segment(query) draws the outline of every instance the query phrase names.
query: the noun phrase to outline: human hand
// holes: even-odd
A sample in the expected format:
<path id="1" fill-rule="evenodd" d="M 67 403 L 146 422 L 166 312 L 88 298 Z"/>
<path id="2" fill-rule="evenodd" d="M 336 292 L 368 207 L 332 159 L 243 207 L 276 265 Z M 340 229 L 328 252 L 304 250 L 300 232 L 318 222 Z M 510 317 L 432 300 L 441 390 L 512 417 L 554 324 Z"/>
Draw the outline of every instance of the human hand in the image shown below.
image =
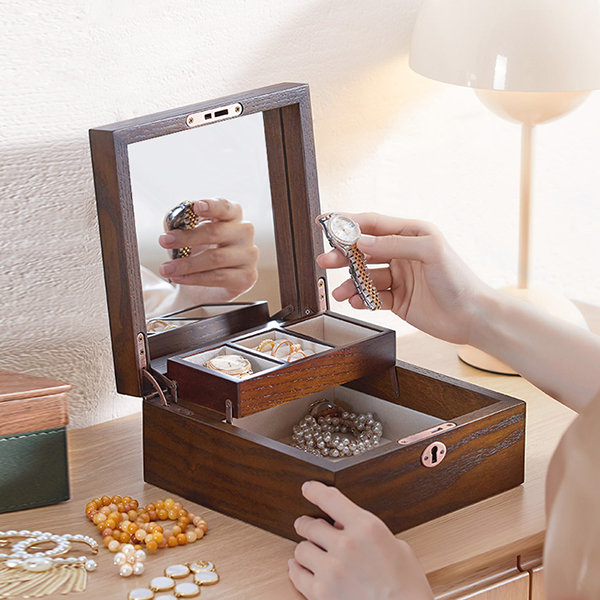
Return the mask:
<path id="1" fill-rule="evenodd" d="M 358 243 L 359 248 L 366 254 L 368 264 L 388 264 L 384 267 L 370 269 L 372 279 L 379 292 L 383 308 L 391 310 L 409 323 L 431 335 L 456 343 L 469 343 L 474 317 L 479 309 L 480 300 L 491 290 L 471 272 L 449 245 L 436 227 L 427 222 L 389 217 L 373 213 L 363 213 L 349 216 L 358 223 L 363 234 Z M 353 307 L 359 309 L 365 307 L 357 292 L 353 282 L 349 279 L 332 292 L 334 299 L 341 301 L 348 300 Z M 347 265 L 347 259 L 337 250 L 318 256 L 317 261 L 322 268 L 337 268 Z"/>
<path id="2" fill-rule="evenodd" d="M 421 566 L 412 549 L 406 542 L 396 538 L 379 518 L 354 504 L 337 489 L 315 481 L 303 483 L 302 493 L 311 502 L 319 507 L 335 521 L 335 526 L 322 519 L 305 516 L 299 517 L 295 523 L 296 532 L 305 539 L 297 545 L 293 558 L 289 562 L 289 576 L 294 586 L 309 600 L 432 600 L 433 596 Z"/>
<path id="3" fill-rule="evenodd" d="M 160 264 L 159 273 L 173 283 L 194 287 L 194 293 L 203 303 L 214 302 L 226 302 L 232 300 L 252 287 L 257 279 L 258 248 L 254 244 L 254 228 L 251 223 L 242 221 L 242 209 L 240 205 L 224 199 L 199 200 L 193 203 L 193 208 L 200 221 L 196 227 L 188 230 L 172 229 L 159 237 L 159 244 L 166 249 L 175 249 L 190 246 L 191 256 L 172 260 Z"/>

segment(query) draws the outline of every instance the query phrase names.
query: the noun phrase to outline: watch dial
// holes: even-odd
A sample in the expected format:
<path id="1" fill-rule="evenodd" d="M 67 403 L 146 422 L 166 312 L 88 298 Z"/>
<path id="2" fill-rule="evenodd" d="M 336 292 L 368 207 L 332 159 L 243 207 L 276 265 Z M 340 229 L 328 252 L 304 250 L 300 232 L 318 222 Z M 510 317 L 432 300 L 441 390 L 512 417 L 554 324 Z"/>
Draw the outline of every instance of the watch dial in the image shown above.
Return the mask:
<path id="1" fill-rule="evenodd" d="M 210 361 L 212 365 L 216 368 L 224 371 L 235 370 L 245 367 L 248 361 L 240 355 L 230 354 L 216 356 Z"/>
<path id="2" fill-rule="evenodd" d="M 349 218 L 341 215 L 336 215 L 331 219 L 330 226 L 330 230 L 333 235 L 340 243 L 352 245 L 357 242 L 361 235 L 361 232 L 358 224 Z"/>

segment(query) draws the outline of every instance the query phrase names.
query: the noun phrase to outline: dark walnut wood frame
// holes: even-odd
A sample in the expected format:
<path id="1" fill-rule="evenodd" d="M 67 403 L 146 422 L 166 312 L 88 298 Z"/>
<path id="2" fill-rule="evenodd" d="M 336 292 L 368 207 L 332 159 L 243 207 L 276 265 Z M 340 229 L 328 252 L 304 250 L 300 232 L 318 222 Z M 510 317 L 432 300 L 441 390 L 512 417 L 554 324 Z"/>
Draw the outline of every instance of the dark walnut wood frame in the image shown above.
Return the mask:
<path id="1" fill-rule="evenodd" d="M 120 392 L 144 396 L 144 480 L 220 511 L 286 537 L 296 538 L 292 521 L 301 514 L 315 514 L 315 508 L 303 500 L 299 486 L 308 479 L 318 479 L 339 488 L 357 503 L 378 515 L 396 532 L 519 485 L 524 479 L 525 407 L 521 401 L 399 362 L 394 365 L 395 345 L 393 331 L 323 311 L 328 306 L 324 272 L 315 265 L 315 256 L 323 250 L 322 235 L 314 223 L 319 207 L 309 94 L 306 84 L 283 84 L 95 129 L 90 134 L 117 383 Z M 240 310 L 213 317 L 162 336 L 146 336 L 127 152 L 127 144 L 187 129 L 186 116 L 237 102 L 243 104 L 243 115 L 263 111 L 283 309 L 276 320 L 268 321 L 264 303 L 240 306 Z M 395 442 L 336 462 L 309 454 L 231 423 L 229 419 L 267 410 L 275 405 L 344 383 L 374 397 L 430 415 L 456 426 L 404 445 Z M 245 382 L 210 374 L 176 358 L 195 349 L 212 348 L 268 326 L 283 326 L 323 314 L 376 331 L 375 335 L 284 366 Z M 167 402 L 153 394 L 147 374 L 174 378 L 181 394 L 178 401 Z M 434 469 L 421 464 L 421 452 L 433 441 L 442 441 L 448 449 L 444 460 Z M 180 478 L 180 464 L 188 465 L 186 478 Z"/>

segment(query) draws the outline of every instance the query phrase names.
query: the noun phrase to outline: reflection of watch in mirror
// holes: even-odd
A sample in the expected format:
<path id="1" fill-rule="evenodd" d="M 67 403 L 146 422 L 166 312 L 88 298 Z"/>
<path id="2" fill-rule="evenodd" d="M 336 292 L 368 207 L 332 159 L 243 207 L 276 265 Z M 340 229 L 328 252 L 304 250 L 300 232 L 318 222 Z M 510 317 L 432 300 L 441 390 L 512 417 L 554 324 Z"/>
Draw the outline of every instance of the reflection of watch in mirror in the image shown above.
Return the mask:
<path id="1" fill-rule="evenodd" d="M 234 377 L 244 377 L 252 374 L 253 373 L 250 361 L 238 354 L 223 354 L 215 356 L 204 364 L 206 367 Z"/>
<path id="2" fill-rule="evenodd" d="M 381 302 L 377 290 L 372 281 L 366 265 L 364 254 L 357 248 L 357 243 L 361 236 L 361 232 L 358 224 L 348 217 L 334 213 L 329 213 L 319 218 L 320 223 L 331 246 L 341 251 L 349 260 L 349 269 L 351 277 L 355 284 L 357 291 L 367 308 L 374 310 L 381 308 Z"/>
<path id="3" fill-rule="evenodd" d="M 178 205 L 167 214 L 164 220 L 165 230 L 181 229 L 193 229 L 197 225 L 199 220 L 194 211 L 192 202 L 185 202 Z M 189 256 L 191 252 L 191 247 L 183 247 L 185 248 L 171 249 L 171 258 L 175 259 Z"/>

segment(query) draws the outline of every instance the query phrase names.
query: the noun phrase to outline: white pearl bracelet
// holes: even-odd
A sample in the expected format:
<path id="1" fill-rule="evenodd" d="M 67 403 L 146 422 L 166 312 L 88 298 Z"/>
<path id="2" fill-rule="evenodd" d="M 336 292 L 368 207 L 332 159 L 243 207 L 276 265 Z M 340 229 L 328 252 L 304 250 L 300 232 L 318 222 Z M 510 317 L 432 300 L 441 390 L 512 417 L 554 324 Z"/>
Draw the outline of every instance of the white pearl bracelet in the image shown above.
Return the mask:
<path id="1" fill-rule="evenodd" d="M 383 432 L 383 426 L 371 413 L 359 414 L 346 410 L 328 401 L 320 401 L 309 406 L 309 412 L 293 429 L 293 446 L 315 455 L 332 458 L 348 457 L 354 455 L 358 455 L 379 445 Z"/>

